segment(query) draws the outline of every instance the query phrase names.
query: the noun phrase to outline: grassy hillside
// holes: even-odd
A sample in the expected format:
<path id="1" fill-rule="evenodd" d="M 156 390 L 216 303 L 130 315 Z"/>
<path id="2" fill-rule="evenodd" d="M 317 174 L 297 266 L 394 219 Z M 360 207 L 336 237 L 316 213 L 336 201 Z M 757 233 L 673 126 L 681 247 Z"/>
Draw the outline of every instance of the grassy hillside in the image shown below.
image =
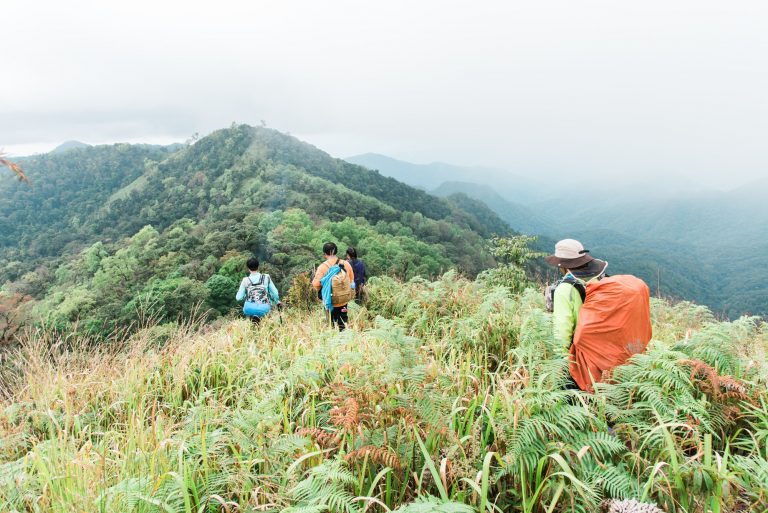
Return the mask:
<path id="1" fill-rule="evenodd" d="M 2 374 L 5 397 L 0 405 L 0 511 L 49 512 L 98 511 L 142 513 L 157 512 L 283 511 L 288 512 L 535 512 L 597 511 L 601 502 L 614 497 L 654 502 L 667 512 L 766 511 L 768 500 L 766 357 L 768 331 L 751 319 L 719 324 L 704 307 L 653 302 L 654 338 L 650 350 L 614 372 L 612 383 L 601 386 L 594 396 L 562 389 L 567 360 L 551 346 L 551 325 L 536 289 L 518 295 L 449 274 L 434 283 L 419 278 L 405 283 L 386 278 L 372 280 L 369 309 L 352 308 L 352 329 L 340 335 L 329 328 L 318 311 L 291 310 L 257 328 L 244 321 L 225 322 L 218 327 L 147 327 L 122 343 L 94 346 L 75 337 L 56 338 L 44 333 L 32 334 Z"/>

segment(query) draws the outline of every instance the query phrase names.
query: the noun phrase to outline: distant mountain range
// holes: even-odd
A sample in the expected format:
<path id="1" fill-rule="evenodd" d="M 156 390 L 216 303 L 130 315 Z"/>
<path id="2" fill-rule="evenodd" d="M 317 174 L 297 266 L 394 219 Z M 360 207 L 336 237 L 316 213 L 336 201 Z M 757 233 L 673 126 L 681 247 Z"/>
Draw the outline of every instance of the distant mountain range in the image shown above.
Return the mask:
<path id="1" fill-rule="evenodd" d="M 579 238 L 595 255 L 609 260 L 612 273 L 633 273 L 645 279 L 656 293 L 706 304 L 722 314 L 732 317 L 746 313 L 768 315 L 768 281 L 763 278 L 764 257 L 768 252 L 768 177 L 727 192 L 704 190 L 698 186 L 682 191 L 665 188 L 662 184 L 622 185 L 603 184 L 578 186 L 562 184 L 558 187 L 512 173 L 502 178 L 503 172 L 487 168 L 454 166 L 440 163 L 418 165 L 374 154 L 364 154 L 349 159 L 415 186 L 423 187 L 440 196 L 462 193 L 484 202 L 514 229 L 523 233 L 541 235 L 547 243 L 566 237 Z"/>
<path id="2" fill-rule="evenodd" d="M 529 204 L 556 197 L 557 195 L 552 184 L 542 180 L 532 179 L 522 174 L 515 174 L 508 171 L 478 166 L 459 166 L 437 162 L 426 164 L 416 164 L 373 153 L 368 153 L 346 158 L 345 160 L 380 172 L 410 185 L 431 191 L 439 188 L 446 182 L 476 182 L 490 186 L 506 199 L 518 203 Z M 481 177 L 486 177 L 486 181 L 481 181 Z"/>

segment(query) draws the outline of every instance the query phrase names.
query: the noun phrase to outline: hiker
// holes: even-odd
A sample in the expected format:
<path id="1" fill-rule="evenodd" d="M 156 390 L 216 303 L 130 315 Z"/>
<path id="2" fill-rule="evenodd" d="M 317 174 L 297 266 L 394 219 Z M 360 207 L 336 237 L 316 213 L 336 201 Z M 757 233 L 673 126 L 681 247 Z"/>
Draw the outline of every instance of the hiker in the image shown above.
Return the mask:
<path id="1" fill-rule="evenodd" d="M 555 254 L 546 257 L 546 261 L 562 270 L 563 277 L 555 286 L 547 288 L 547 303 L 552 305 L 555 341 L 569 353 L 570 382 L 565 387 L 592 392 L 594 383 L 604 380 L 616 366 L 624 364 L 633 355 L 644 351 L 652 336 L 650 313 L 650 289 L 641 279 L 630 275 L 606 276 L 605 272 L 608 264 L 591 256 L 581 243 L 572 239 L 558 241 L 555 247 Z"/>
<path id="2" fill-rule="evenodd" d="M 344 331 L 348 322 L 348 312 L 347 305 L 355 296 L 355 277 L 354 270 L 348 261 L 339 259 L 337 255 L 338 249 L 335 243 L 328 242 L 322 247 L 325 261 L 318 266 L 312 284 L 317 291 L 325 307 L 329 311 L 331 324 L 338 327 L 339 331 Z"/>
<path id="3" fill-rule="evenodd" d="M 242 280 L 236 296 L 237 302 L 245 300 L 243 307 L 243 312 L 253 323 L 258 324 L 262 318 L 268 314 L 271 310 L 271 305 L 275 304 L 278 308 L 282 308 L 282 302 L 280 301 L 278 291 L 269 275 L 258 272 L 259 264 L 258 258 L 251 258 L 247 261 L 246 266 L 250 274 Z"/>
<path id="4" fill-rule="evenodd" d="M 593 280 L 600 280 L 603 276 L 607 267 L 608 263 L 592 257 L 579 241 L 572 239 L 565 239 L 558 242 L 555 246 L 555 254 L 545 257 L 546 262 L 560 269 L 562 277 L 556 284 L 556 288 L 548 290 L 548 302 L 553 313 L 554 334 L 557 345 L 566 351 L 570 348 L 577 323 L 579 312 L 586 297 L 586 284 Z"/>
<path id="5" fill-rule="evenodd" d="M 355 299 L 356 303 L 360 304 L 364 303 L 367 298 L 367 293 L 365 289 L 366 278 L 366 274 L 364 262 L 358 259 L 357 252 L 354 247 L 351 246 L 346 249 L 346 258 L 353 270 L 355 287 Z"/>

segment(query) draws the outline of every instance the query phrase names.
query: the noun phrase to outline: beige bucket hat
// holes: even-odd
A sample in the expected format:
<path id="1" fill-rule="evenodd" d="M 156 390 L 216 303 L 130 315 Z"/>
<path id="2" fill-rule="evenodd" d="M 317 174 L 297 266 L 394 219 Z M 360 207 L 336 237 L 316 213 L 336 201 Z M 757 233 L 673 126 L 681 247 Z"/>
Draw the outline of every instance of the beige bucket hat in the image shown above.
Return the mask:
<path id="1" fill-rule="evenodd" d="M 580 267 L 596 259 L 594 259 L 579 241 L 572 239 L 563 239 L 556 243 L 554 255 L 550 255 L 544 258 L 551 265 L 571 269 Z"/>

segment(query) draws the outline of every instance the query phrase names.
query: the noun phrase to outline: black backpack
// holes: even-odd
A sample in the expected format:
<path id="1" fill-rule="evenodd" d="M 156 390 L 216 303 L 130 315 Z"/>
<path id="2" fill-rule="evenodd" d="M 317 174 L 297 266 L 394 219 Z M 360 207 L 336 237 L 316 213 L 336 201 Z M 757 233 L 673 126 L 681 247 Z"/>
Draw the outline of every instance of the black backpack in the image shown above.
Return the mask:
<path id="1" fill-rule="evenodd" d="M 268 290 L 269 278 L 266 274 L 261 274 L 259 281 L 257 283 L 253 283 L 250 276 L 248 278 L 249 283 L 246 287 L 246 302 L 249 302 L 259 304 L 269 304 Z"/>
<path id="2" fill-rule="evenodd" d="M 569 274 L 555 283 L 547 287 L 545 293 L 546 307 L 548 312 L 553 312 L 554 306 L 554 296 L 556 288 L 562 283 L 567 283 L 573 286 L 578 291 L 583 303 L 586 298 L 586 289 L 584 283 Z"/>

